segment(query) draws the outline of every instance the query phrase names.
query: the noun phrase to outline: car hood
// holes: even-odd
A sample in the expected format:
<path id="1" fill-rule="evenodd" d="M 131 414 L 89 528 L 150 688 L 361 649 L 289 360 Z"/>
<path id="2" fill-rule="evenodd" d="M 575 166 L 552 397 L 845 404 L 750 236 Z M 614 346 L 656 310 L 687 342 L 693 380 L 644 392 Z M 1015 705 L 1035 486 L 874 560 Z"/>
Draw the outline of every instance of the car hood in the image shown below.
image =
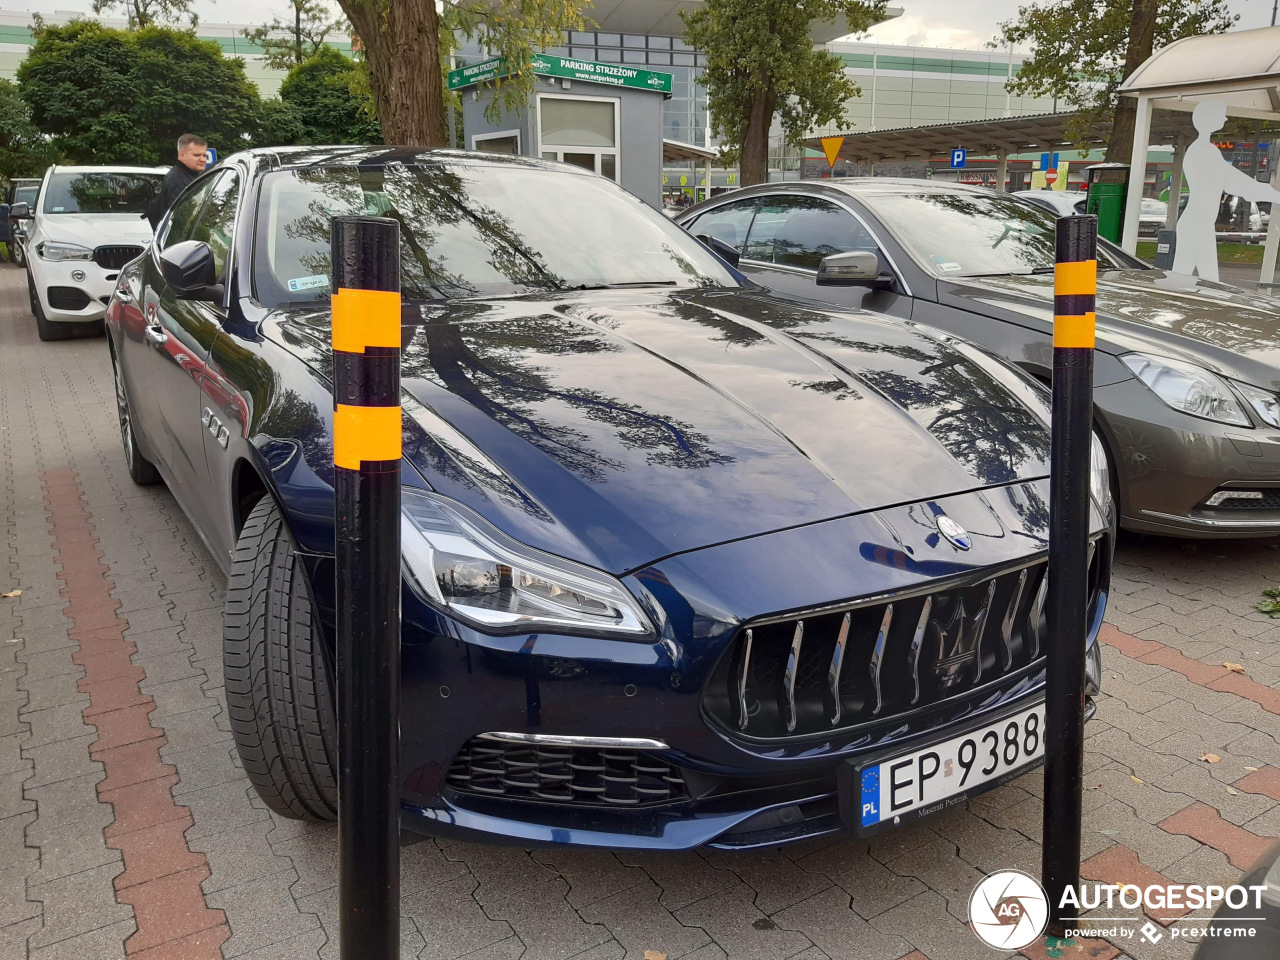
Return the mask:
<path id="1" fill-rule="evenodd" d="M 77 243 L 90 248 L 102 245 L 135 245 L 144 246 L 150 242 L 153 235 L 151 226 L 145 218 L 135 214 L 97 214 L 89 215 L 67 214 L 43 214 L 38 215 L 42 239 L 53 241 Z"/>
<path id="2" fill-rule="evenodd" d="M 1224 284 L 1159 269 L 1108 270 L 1099 274 L 1097 300 L 1099 349 L 1118 354 L 1135 350 L 1153 351 L 1184 358 L 1265 386 L 1280 389 L 1280 301 Z M 1043 275 L 950 279 L 939 285 L 941 300 L 983 313 L 1000 306 L 1047 324 L 1052 320 L 1053 276 Z"/>
<path id="3" fill-rule="evenodd" d="M 525 543 L 617 573 L 672 554 L 829 519 L 1048 475 L 1048 437 L 1044 424 L 1025 402 L 1033 390 L 1013 371 L 972 347 L 900 321 L 869 314 L 808 309 L 768 295 L 735 291 L 608 290 L 422 306 L 420 320 L 404 328 L 405 456 L 435 490 L 468 506 Z M 292 313 L 265 327 L 267 333 L 328 375 L 328 313 Z"/>

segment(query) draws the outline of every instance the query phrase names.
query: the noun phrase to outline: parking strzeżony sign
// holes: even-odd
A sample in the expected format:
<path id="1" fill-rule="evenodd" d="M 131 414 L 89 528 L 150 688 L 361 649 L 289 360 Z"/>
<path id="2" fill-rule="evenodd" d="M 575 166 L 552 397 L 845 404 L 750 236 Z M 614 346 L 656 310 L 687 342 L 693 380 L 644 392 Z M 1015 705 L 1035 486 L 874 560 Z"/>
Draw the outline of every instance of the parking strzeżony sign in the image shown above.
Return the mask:
<path id="1" fill-rule="evenodd" d="M 573 58 L 541 54 L 533 57 L 531 67 L 538 74 L 671 93 L 673 84 L 672 74 L 647 70 L 622 64 L 598 62 Z M 502 57 L 496 57 L 448 72 L 448 89 L 456 89 L 506 76 L 511 71 Z"/>

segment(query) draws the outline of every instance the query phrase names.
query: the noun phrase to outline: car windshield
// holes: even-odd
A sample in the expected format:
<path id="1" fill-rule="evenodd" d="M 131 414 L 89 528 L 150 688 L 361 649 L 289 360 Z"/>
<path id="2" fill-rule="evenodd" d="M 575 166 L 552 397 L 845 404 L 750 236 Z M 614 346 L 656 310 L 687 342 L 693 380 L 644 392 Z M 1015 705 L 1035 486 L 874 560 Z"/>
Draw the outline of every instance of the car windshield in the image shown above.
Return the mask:
<path id="1" fill-rule="evenodd" d="M 341 215 L 374 215 L 394 218 L 401 227 L 401 293 L 410 300 L 476 297 L 602 286 L 731 286 L 737 283 L 721 261 L 667 218 L 603 178 L 529 166 L 465 161 L 291 170 L 266 175 L 260 195 L 254 263 L 256 297 L 267 306 L 319 301 L 330 296 L 330 217 Z"/>
<path id="2" fill-rule="evenodd" d="M 14 203 L 24 202 L 30 205 L 35 201 L 39 191 L 39 185 L 18 187 L 15 191 Z"/>
<path id="3" fill-rule="evenodd" d="M 926 268 L 941 276 L 960 277 L 1027 274 L 1053 271 L 1057 214 L 1005 194 L 931 191 L 916 193 L 895 193 L 866 198 L 868 202 L 914 256 Z M 1099 245 L 1098 258 L 1100 269 L 1128 266 Z"/>
<path id="4" fill-rule="evenodd" d="M 50 176 L 41 212 L 48 214 L 145 214 L 151 200 L 159 190 L 164 175 L 159 173 L 94 172 L 60 173 Z"/>

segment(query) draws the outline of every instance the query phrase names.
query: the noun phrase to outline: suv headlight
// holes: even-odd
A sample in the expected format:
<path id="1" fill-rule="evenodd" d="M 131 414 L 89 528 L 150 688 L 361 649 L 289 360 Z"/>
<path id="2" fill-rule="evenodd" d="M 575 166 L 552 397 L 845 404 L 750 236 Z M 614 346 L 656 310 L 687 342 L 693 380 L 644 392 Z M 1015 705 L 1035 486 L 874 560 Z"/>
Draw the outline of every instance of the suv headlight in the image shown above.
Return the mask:
<path id="1" fill-rule="evenodd" d="M 1225 382 L 1217 376 L 1193 364 L 1170 358 L 1137 353 L 1122 356 L 1122 360 L 1138 379 L 1171 408 L 1206 420 L 1251 427 L 1250 419 Z"/>
<path id="2" fill-rule="evenodd" d="M 38 245 L 37 252 L 41 258 L 50 261 L 87 260 L 92 259 L 93 251 L 81 245 L 69 243 L 46 241 Z"/>
<path id="3" fill-rule="evenodd" d="M 612 576 L 589 567 L 544 553 L 518 543 L 457 506 L 432 495 L 406 488 L 402 493 L 402 565 L 407 578 L 422 597 L 482 630 L 521 631 L 548 629 L 559 632 L 624 634 L 628 640 L 652 636 L 649 620 L 627 589 Z"/>
<path id="4" fill-rule="evenodd" d="M 1233 380 L 1234 387 L 1239 390 L 1261 420 L 1271 426 L 1280 428 L 1280 397 L 1271 392 Z"/>

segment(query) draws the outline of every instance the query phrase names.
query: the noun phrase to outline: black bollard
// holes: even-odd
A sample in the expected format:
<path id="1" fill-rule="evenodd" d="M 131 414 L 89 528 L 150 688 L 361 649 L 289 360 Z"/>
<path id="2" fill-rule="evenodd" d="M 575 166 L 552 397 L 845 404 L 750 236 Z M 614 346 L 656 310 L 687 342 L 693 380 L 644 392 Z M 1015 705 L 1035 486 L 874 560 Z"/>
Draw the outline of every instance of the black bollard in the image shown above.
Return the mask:
<path id="1" fill-rule="evenodd" d="M 399 228 L 394 220 L 370 217 L 336 217 L 331 220 L 336 556 L 335 570 L 337 715 L 339 744 L 339 917 L 341 958 L 399 959 L 399 821 L 400 549 L 401 465 Z"/>
<path id="2" fill-rule="evenodd" d="M 1048 932 L 1059 937 L 1077 920 L 1075 907 L 1060 905 L 1067 887 L 1078 890 L 1080 878 L 1085 664 L 1087 625 L 1088 548 L 1095 328 L 1097 217 L 1073 216 L 1057 220 L 1056 242 L 1054 343 L 1047 616 L 1048 630 L 1045 741 L 1043 850 L 1042 877 L 1049 900 Z"/>

